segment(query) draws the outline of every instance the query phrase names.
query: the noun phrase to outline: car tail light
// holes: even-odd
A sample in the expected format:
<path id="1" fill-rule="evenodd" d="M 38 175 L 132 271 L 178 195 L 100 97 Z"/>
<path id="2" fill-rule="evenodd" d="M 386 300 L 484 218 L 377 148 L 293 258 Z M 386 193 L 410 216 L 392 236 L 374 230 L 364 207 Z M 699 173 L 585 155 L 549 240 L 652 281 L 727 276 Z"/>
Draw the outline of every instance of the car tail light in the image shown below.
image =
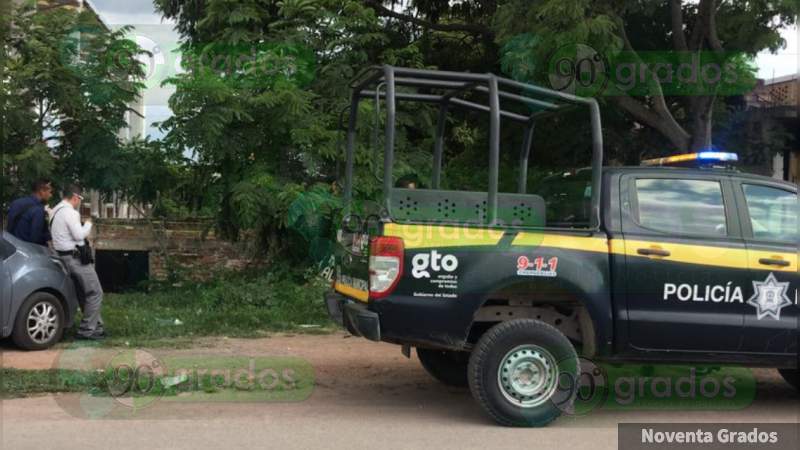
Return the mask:
<path id="1" fill-rule="evenodd" d="M 394 289 L 399 281 L 403 272 L 404 244 L 402 238 L 392 237 L 377 237 L 372 240 L 370 244 L 369 270 L 370 278 L 370 298 L 377 299 L 388 296 Z"/>

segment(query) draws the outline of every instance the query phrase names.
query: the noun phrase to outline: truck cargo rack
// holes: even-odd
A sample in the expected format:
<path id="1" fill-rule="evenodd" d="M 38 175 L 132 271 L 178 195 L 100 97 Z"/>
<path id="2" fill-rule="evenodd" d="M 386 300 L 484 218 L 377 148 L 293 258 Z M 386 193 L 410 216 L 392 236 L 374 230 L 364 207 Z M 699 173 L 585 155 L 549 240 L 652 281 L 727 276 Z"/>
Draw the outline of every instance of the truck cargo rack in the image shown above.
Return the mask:
<path id="1" fill-rule="evenodd" d="M 498 188 L 501 120 L 508 120 L 522 125 L 524 133 L 519 158 L 518 194 L 526 194 L 528 164 L 536 120 L 544 115 L 575 105 L 588 107 L 592 134 L 591 216 L 595 229 L 600 223 L 600 199 L 603 159 L 603 147 L 600 111 L 597 101 L 489 74 L 415 69 L 385 65 L 367 68 L 358 74 L 351 84 L 352 92 L 346 142 L 345 184 L 344 188 L 345 210 L 349 211 L 352 198 L 353 169 L 359 102 L 366 99 L 385 100 L 386 108 L 383 177 L 384 206 L 391 212 L 392 191 L 399 189 L 393 186 L 393 174 L 397 101 L 423 102 L 439 105 L 433 157 L 432 190 L 440 189 L 446 118 L 451 106 L 489 113 L 490 123 L 489 146 L 489 180 L 484 209 L 477 214 L 486 226 L 500 225 L 502 221 L 498 221 Z M 501 101 L 512 101 L 519 105 L 527 106 L 532 113 L 525 115 L 502 108 Z M 481 103 L 463 98 L 466 94 L 485 93 L 489 102 Z M 398 87 L 415 88 L 442 93 L 413 92 L 398 92 Z"/>

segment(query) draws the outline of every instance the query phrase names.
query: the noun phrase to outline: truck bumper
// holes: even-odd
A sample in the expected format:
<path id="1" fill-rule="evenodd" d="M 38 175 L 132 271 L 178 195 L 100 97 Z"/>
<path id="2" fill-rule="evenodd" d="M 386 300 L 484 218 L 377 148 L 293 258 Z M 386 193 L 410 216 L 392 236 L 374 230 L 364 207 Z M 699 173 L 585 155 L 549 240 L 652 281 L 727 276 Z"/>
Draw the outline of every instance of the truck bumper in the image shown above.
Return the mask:
<path id="1" fill-rule="evenodd" d="M 353 335 L 365 338 L 374 341 L 381 341 L 380 324 L 380 320 L 377 313 L 368 310 L 366 305 L 354 301 L 336 292 L 327 292 L 324 297 L 329 317 Z"/>

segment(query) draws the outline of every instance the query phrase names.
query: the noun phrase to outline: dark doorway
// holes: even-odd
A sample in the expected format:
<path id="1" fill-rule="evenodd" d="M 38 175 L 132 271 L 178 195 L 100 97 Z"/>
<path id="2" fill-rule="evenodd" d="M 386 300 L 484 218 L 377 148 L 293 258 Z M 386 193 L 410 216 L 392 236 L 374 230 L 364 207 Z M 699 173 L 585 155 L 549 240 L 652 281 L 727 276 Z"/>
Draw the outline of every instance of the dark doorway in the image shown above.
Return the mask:
<path id="1" fill-rule="evenodd" d="M 121 292 L 139 289 L 142 282 L 149 278 L 149 253 L 145 251 L 96 250 L 96 270 L 103 289 L 105 292 Z"/>

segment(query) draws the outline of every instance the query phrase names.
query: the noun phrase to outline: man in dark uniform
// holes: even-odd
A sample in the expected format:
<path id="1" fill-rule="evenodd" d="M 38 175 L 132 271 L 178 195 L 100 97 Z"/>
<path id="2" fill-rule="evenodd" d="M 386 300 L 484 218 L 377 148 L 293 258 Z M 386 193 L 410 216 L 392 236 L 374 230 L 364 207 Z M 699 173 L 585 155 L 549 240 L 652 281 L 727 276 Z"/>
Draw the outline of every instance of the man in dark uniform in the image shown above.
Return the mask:
<path id="1" fill-rule="evenodd" d="M 52 186 L 50 181 L 45 179 L 39 179 L 32 184 L 31 195 L 17 199 L 11 203 L 7 216 L 7 232 L 24 241 L 46 246 L 51 239 L 46 216 L 45 206 L 52 196 Z"/>

